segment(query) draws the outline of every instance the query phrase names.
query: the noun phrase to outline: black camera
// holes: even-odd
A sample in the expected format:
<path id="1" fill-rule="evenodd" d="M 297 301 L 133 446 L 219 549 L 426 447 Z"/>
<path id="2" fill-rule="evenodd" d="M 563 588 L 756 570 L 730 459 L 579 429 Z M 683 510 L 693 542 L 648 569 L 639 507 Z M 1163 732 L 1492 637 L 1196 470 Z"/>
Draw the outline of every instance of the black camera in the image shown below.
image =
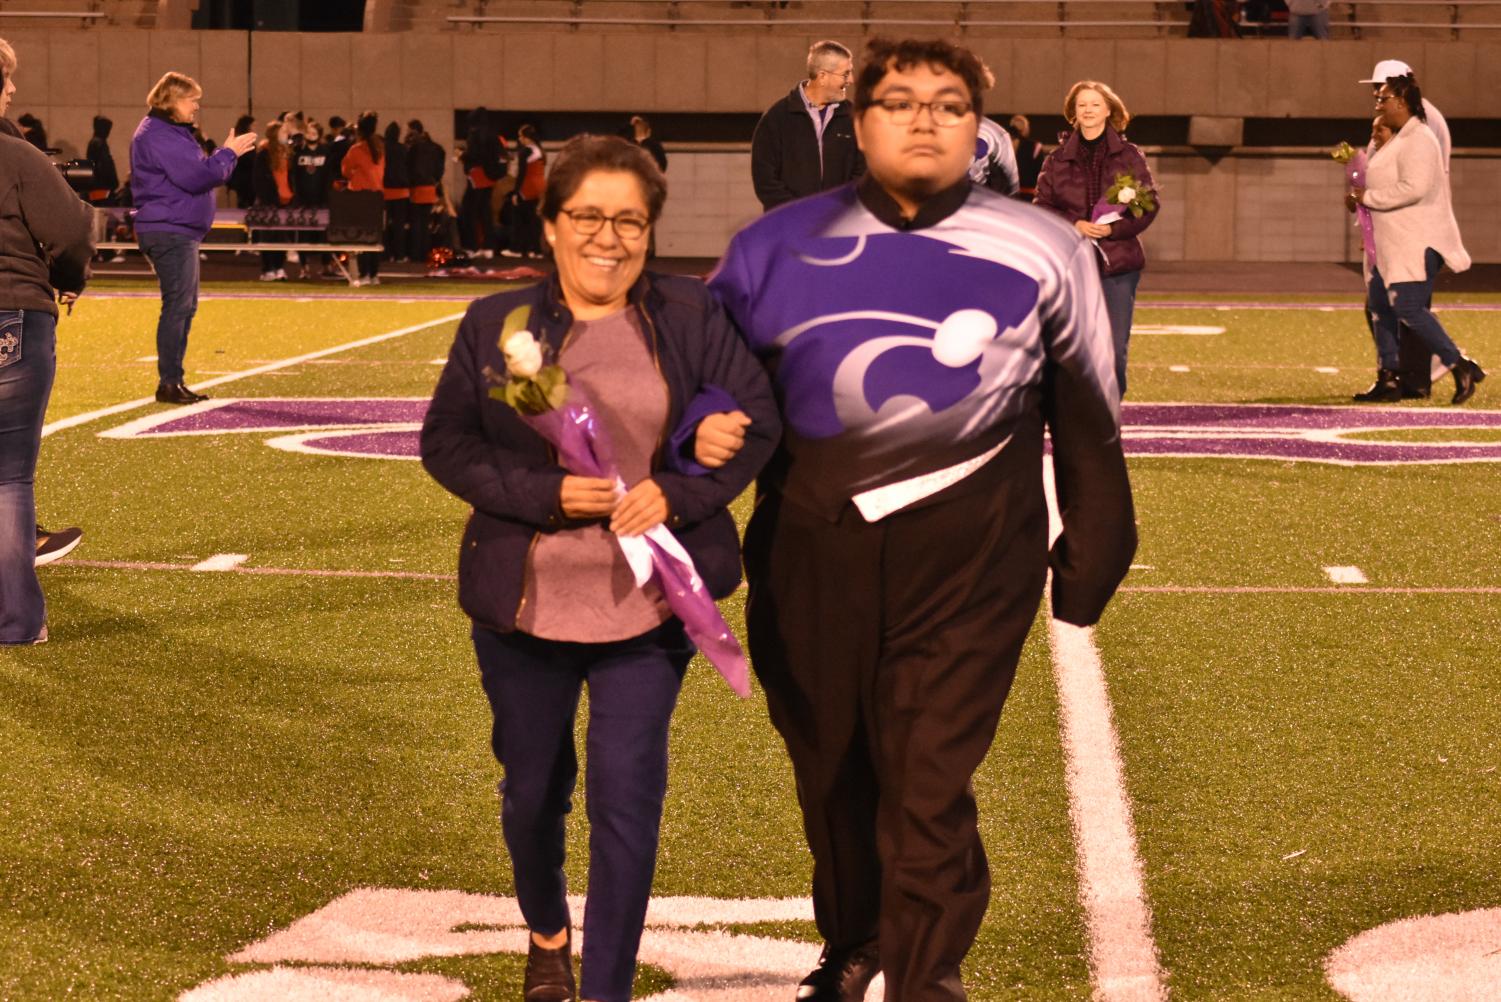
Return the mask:
<path id="1" fill-rule="evenodd" d="M 86 159 L 73 159 L 55 165 L 72 189 L 85 198 L 91 191 L 98 189 L 95 167 L 92 162 Z"/>

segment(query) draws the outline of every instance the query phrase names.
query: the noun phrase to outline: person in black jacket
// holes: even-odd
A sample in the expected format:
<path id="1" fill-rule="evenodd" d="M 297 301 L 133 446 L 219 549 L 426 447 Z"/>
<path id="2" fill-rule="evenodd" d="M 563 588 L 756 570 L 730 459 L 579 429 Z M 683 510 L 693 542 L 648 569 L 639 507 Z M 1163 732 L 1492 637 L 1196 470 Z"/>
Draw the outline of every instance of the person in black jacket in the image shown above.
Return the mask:
<path id="1" fill-rule="evenodd" d="M 492 203 L 493 189 L 500 180 L 506 177 L 509 158 L 504 142 L 489 121 L 487 109 L 479 108 L 469 114 L 465 146 L 459 160 L 469 181 L 459 209 L 461 238 L 464 247 L 480 256 L 493 256 L 494 226 Z"/>
<path id="2" fill-rule="evenodd" d="M 740 576 L 738 537 L 728 507 L 772 453 L 781 428 L 768 379 L 704 284 L 695 278 L 645 272 L 646 239 L 666 197 L 666 183 L 648 154 L 621 138 L 585 135 L 573 139 L 558 153 L 541 206 L 558 271 L 545 283 L 486 297 L 469 306 L 422 424 L 420 454 L 426 471 L 471 509 L 461 546 L 459 591 L 493 717 L 491 749 L 504 768 L 502 823 L 520 905 L 530 932 L 524 991 L 526 999 L 629 1000 L 653 875 L 667 778 L 669 722 L 693 647 L 654 583 L 636 587 L 617 540 L 666 524 L 691 556 L 707 591 L 719 598 L 735 592 Z M 557 453 L 508 404 L 489 395 L 495 373 L 508 372 L 507 355 L 535 354 L 539 342 L 592 402 L 628 490 L 617 496 L 615 481 L 578 475 L 558 464 Z M 590 856 L 580 991 L 576 992 L 569 947 L 571 921 L 563 868 L 566 820 L 578 771 L 573 723 L 585 684 L 589 689 L 587 768 Z M 704 398 L 726 399 L 744 434 L 743 449 L 704 472 L 683 466 L 684 452 L 712 413 L 727 412 Z M 497 333 L 514 325 L 510 333 L 503 352 Z"/>
<path id="3" fill-rule="evenodd" d="M 247 209 L 255 204 L 255 191 L 253 175 L 254 157 L 239 157 L 227 183 L 227 188 L 235 197 L 237 209 Z M 255 117 L 246 113 L 237 119 L 233 134 L 238 135 L 253 131 Z"/>
<path id="4" fill-rule="evenodd" d="M 756 194 L 766 211 L 791 200 L 837 187 L 864 173 L 864 160 L 858 148 L 846 97 L 853 75 L 851 50 L 836 41 L 824 40 L 810 46 L 807 63 L 808 77 L 764 113 L 757 125 L 752 139 L 752 174 Z"/>
<path id="5" fill-rule="evenodd" d="M 443 177 L 446 165 L 445 150 L 428 135 L 421 121 L 414 118 L 407 123 L 407 158 L 411 184 L 410 239 L 408 257 L 420 264 L 426 264 L 431 242 L 429 230 L 433 208 L 441 203 Z"/>
<path id="6" fill-rule="evenodd" d="M 307 120 L 301 135 L 294 142 L 292 148 L 292 176 L 293 204 L 304 211 L 304 219 L 311 225 L 317 211 L 327 209 L 332 179 L 330 147 L 326 140 L 323 126 L 315 120 Z M 303 250 L 301 254 L 302 276 L 331 277 L 327 254 Z"/>
<path id="7" fill-rule="evenodd" d="M 400 261 L 407 258 L 410 239 L 411 182 L 408 149 L 401 141 L 401 125 L 393 119 L 384 130 L 384 145 L 385 149 L 383 183 L 385 202 L 385 229 L 384 234 L 385 256 L 388 261 Z"/>
<path id="8" fill-rule="evenodd" d="M 87 147 L 87 158 L 93 166 L 95 182 L 88 199 L 91 204 L 102 205 L 112 204 L 115 191 L 119 188 L 119 179 L 115 161 L 109 148 L 108 141 L 112 128 L 112 120 L 103 116 L 96 116 L 93 120 L 93 135 Z"/>

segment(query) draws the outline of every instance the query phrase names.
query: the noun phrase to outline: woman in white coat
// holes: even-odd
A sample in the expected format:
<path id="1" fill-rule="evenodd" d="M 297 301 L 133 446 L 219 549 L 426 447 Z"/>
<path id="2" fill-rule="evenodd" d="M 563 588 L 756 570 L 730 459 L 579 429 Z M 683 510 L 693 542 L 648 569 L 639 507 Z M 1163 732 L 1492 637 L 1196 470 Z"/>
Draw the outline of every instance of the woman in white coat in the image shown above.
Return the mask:
<path id="1" fill-rule="evenodd" d="M 1445 263 L 1456 273 L 1468 269 L 1471 261 L 1462 243 L 1453 213 L 1440 144 L 1424 122 L 1422 95 L 1412 76 L 1390 78 L 1376 91 L 1377 110 L 1393 133 L 1393 139 L 1372 154 L 1367 169 L 1367 187 L 1350 190 L 1351 204 L 1362 204 L 1371 209 L 1377 258 L 1368 289 L 1379 363 L 1377 384 L 1397 382 L 1399 323 L 1404 323 L 1424 341 L 1455 377 L 1454 405 L 1466 402 L 1486 375 L 1479 365 L 1461 353 L 1428 306 L 1436 276 Z"/>

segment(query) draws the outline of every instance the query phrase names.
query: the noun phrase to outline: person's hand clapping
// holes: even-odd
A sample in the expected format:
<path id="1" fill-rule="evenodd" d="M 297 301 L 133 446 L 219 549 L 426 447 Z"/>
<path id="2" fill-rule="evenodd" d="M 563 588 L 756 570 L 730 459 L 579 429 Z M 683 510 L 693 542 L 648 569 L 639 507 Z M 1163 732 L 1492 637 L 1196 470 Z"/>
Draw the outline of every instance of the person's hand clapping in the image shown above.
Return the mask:
<path id="1" fill-rule="evenodd" d="M 222 146 L 232 150 L 237 156 L 241 156 L 255 148 L 259 136 L 253 132 L 235 134 L 232 130 Z"/>
<path id="2" fill-rule="evenodd" d="M 613 481 L 606 479 L 566 475 L 562 482 L 559 502 L 563 515 L 570 519 L 596 519 L 608 516 L 617 508 Z"/>
<path id="3" fill-rule="evenodd" d="M 701 465 L 710 469 L 719 468 L 735 456 L 745 443 L 745 430 L 752 421 L 744 412 L 738 411 L 710 414 L 700 422 L 695 432 L 694 458 Z"/>
<path id="4" fill-rule="evenodd" d="M 660 487 L 649 478 L 640 482 L 629 490 L 616 507 L 610 523 L 610 530 L 618 535 L 627 536 L 638 535 L 665 521 L 670 513 L 668 502 Z"/>
<path id="5" fill-rule="evenodd" d="M 1097 239 L 1109 236 L 1111 231 L 1109 225 L 1096 223 L 1081 219 L 1074 223 L 1075 229 L 1086 238 Z"/>

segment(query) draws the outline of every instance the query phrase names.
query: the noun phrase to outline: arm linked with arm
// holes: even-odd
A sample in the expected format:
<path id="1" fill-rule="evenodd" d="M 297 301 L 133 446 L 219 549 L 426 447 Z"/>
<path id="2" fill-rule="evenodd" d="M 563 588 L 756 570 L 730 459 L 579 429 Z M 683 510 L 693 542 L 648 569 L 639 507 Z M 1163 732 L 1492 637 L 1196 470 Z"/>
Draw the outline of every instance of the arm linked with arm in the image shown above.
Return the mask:
<path id="1" fill-rule="evenodd" d="M 562 525 L 559 498 L 565 471 L 552 463 L 543 463 L 485 438 L 481 410 L 483 376 L 476 362 L 477 330 L 467 315 L 454 341 L 421 429 L 420 453 L 423 466 L 438 483 L 477 510 L 494 517 L 513 520 L 539 528 L 553 528 Z"/>
<path id="2" fill-rule="evenodd" d="M 653 475 L 666 496 L 672 513 L 671 525 L 692 524 L 706 519 L 733 501 L 752 481 L 771 456 L 781 436 L 781 424 L 770 382 L 761 363 L 751 354 L 722 306 L 709 294 L 703 318 L 701 383 L 716 386 L 728 393 L 752 422 L 746 429 L 744 445 L 735 456 L 716 469 L 697 476 L 662 471 Z"/>
<path id="3" fill-rule="evenodd" d="M 1137 544 L 1133 501 L 1120 436 L 1118 392 L 1115 386 L 1113 348 L 1092 246 L 1081 241 L 1061 285 L 1058 302 L 1044 319 L 1047 358 L 1043 391 L 1043 410 L 1052 441 L 1056 495 L 1063 528 L 1050 553 L 1053 615 L 1060 620 L 1082 626 L 1095 624 L 1128 570 Z"/>
<path id="4" fill-rule="evenodd" d="M 1373 211 L 1389 211 L 1416 204 L 1439 182 L 1442 174 L 1441 154 L 1436 139 L 1429 139 L 1429 136 L 1413 136 L 1404 142 L 1403 148 L 1393 151 L 1398 154 L 1396 165 L 1399 177 L 1395 184 L 1381 188 L 1367 188 L 1362 203 Z"/>

